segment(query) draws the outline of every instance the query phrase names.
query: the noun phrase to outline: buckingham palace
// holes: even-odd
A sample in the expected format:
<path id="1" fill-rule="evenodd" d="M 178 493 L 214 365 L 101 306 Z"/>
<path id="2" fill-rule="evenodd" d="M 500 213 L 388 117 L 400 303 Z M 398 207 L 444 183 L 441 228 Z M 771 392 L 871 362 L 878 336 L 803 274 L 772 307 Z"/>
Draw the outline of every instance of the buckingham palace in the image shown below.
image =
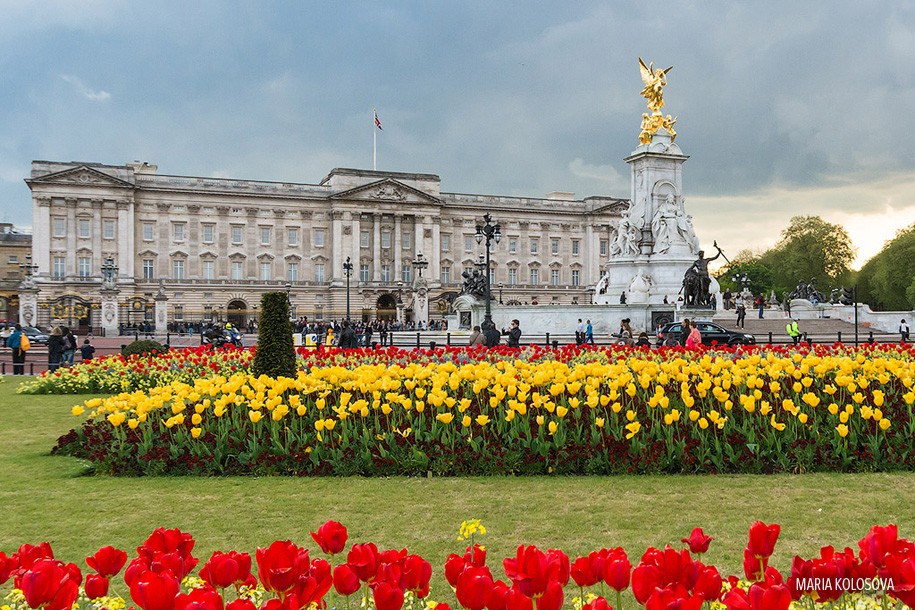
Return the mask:
<path id="1" fill-rule="evenodd" d="M 294 316 L 318 320 L 342 319 L 350 305 L 352 318 L 429 322 L 415 319 L 414 290 L 420 272 L 428 292 L 428 318 L 441 319 L 462 290 L 462 274 L 485 268 L 483 246 L 475 238 L 476 227 L 487 212 L 500 224 L 502 239 L 491 247 L 489 275 L 493 300 L 507 304 L 587 304 L 608 258 L 613 232 L 629 200 L 598 196 L 576 199 L 573 193 L 557 192 L 535 197 L 442 193 L 439 175 L 337 168 L 316 184 L 162 175 L 153 164 L 142 162 L 113 165 L 84 162 L 33 161 L 27 183 L 33 195 L 33 266 L 22 287 L 23 322 L 44 326 L 58 322 L 86 329 L 151 322 L 228 321 L 242 326 L 254 318 L 263 292 L 287 291 Z"/>

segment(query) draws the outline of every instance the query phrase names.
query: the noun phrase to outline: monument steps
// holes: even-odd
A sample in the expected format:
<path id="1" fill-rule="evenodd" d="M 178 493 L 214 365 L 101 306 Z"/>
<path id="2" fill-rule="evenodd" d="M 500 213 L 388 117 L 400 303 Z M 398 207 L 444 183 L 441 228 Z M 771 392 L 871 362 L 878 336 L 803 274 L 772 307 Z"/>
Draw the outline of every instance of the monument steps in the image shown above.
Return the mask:
<path id="1" fill-rule="evenodd" d="M 765 310 L 763 319 L 758 318 L 758 311 L 748 309 L 743 330 L 736 325 L 736 312 L 717 313 L 713 318 L 714 322 L 728 329 L 739 330 L 756 336 L 757 341 L 764 342 L 771 331 L 774 341 L 781 342 L 788 340 L 786 328 L 789 318 L 780 310 Z M 854 341 L 855 327 L 853 323 L 833 318 L 817 318 L 815 319 L 802 319 L 798 322 L 800 331 L 820 342 L 832 342 L 837 340 L 840 332 L 843 342 Z M 859 340 L 867 340 L 872 332 L 875 340 L 882 342 L 892 341 L 897 335 L 868 327 L 860 323 L 858 329 Z"/>

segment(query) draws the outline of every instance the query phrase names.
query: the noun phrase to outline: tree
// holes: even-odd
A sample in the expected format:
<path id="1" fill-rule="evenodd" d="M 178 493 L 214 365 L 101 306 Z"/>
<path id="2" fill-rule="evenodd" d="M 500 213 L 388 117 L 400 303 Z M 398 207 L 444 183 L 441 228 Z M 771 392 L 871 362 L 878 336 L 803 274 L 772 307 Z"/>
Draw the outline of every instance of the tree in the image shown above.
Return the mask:
<path id="1" fill-rule="evenodd" d="M 762 255 L 759 262 L 772 270 L 774 287 L 780 294 L 792 290 L 799 281 L 808 282 L 812 279 L 818 282 L 818 288 L 827 294 L 832 287 L 849 282 L 852 275 L 850 265 L 854 259 L 856 251 L 846 230 L 840 225 L 829 223 L 817 216 L 798 216 L 792 218 L 788 226 L 782 233 L 782 238 L 776 246 Z"/>
<path id="2" fill-rule="evenodd" d="M 862 268 L 859 274 L 859 299 L 880 310 L 907 310 L 915 306 L 915 224 L 897 232 L 894 238 L 886 243 L 881 251 L 869 260 Z"/>
<path id="3" fill-rule="evenodd" d="M 261 301 L 261 314 L 258 326 L 258 343 L 251 369 L 253 376 L 266 375 L 272 377 L 295 377 L 297 372 L 296 359 L 293 342 L 288 298 L 286 292 L 268 292 L 263 295 Z"/>
<path id="4" fill-rule="evenodd" d="M 722 290 L 730 289 L 735 295 L 742 291 L 743 287 L 738 279 L 746 276 L 749 280 L 748 289 L 755 295 L 767 293 L 773 287 L 773 273 L 766 265 L 760 262 L 758 257 L 745 256 L 743 251 L 735 257 L 730 265 L 724 268 L 716 277 Z"/>

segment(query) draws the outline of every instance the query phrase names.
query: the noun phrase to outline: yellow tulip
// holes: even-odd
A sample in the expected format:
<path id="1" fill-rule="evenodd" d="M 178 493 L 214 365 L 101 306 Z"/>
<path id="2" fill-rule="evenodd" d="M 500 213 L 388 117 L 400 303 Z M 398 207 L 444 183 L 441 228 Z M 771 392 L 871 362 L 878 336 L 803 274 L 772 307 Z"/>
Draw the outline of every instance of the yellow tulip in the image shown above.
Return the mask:
<path id="1" fill-rule="evenodd" d="M 543 425 L 545 421 L 545 417 L 542 415 L 538 415 L 536 418 L 536 422 L 538 426 L 542 426 Z"/>
<path id="2" fill-rule="evenodd" d="M 550 435 L 554 435 L 558 429 L 558 423 L 554 421 L 550 421 L 548 427 L 549 433 Z"/>
<path id="3" fill-rule="evenodd" d="M 72 415 L 77 416 L 81 416 L 84 412 L 84 408 L 81 406 L 74 406 L 71 410 Z"/>
<path id="4" fill-rule="evenodd" d="M 138 426 L 140 422 L 136 418 L 132 418 L 127 421 L 128 427 L 132 430 L 136 429 Z"/>
<path id="5" fill-rule="evenodd" d="M 563 418 L 568 412 L 568 409 L 564 407 L 560 406 L 559 405 L 556 409 L 556 414 L 559 418 Z"/>
<path id="6" fill-rule="evenodd" d="M 202 431 L 199 427 L 195 427 L 191 429 L 191 434 L 194 439 L 198 439 L 201 435 Z"/>
<path id="7" fill-rule="evenodd" d="M 603 428 L 605 424 L 605 422 L 604 418 L 599 417 L 595 419 L 595 425 L 599 428 Z"/>
<path id="8" fill-rule="evenodd" d="M 848 436 L 849 431 L 848 427 L 844 424 L 839 424 L 836 428 L 840 436 L 840 437 L 844 438 Z"/>
<path id="9" fill-rule="evenodd" d="M 475 419 L 476 423 L 481 426 L 485 426 L 486 425 L 490 422 L 490 418 L 487 415 L 483 414 L 479 414 Z"/>
<path id="10" fill-rule="evenodd" d="M 194 414 L 191 419 L 192 424 L 196 426 L 200 424 L 202 421 L 202 416 L 198 413 L 194 413 Z"/>
<path id="11" fill-rule="evenodd" d="M 632 438 L 640 431 L 641 425 L 638 421 L 633 421 L 624 427 L 630 432 L 626 436 L 627 440 Z"/>
<path id="12" fill-rule="evenodd" d="M 472 418 L 468 415 L 464 415 L 462 419 L 462 426 L 467 427 L 469 427 L 472 423 Z"/>
<path id="13" fill-rule="evenodd" d="M 316 431 L 319 432 L 323 431 L 325 426 L 324 425 L 324 421 L 323 419 L 319 419 L 315 421 L 314 426 Z"/>
<path id="14" fill-rule="evenodd" d="M 111 425 L 115 427 L 119 427 L 126 419 L 126 415 L 122 412 L 116 412 L 118 413 L 113 413 L 107 416 L 106 420 L 107 419 Z"/>
<path id="15" fill-rule="evenodd" d="M 436 415 L 436 419 L 440 422 L 444 424 L 449 424 L 454 418 L 454 414 L 449 412 L 450 413 L 441 413 Z"/>
<path id="16" fill-rule="evenodd" d="M 879 427 L 884 431 L 890 428 L 891 427 L 891 423 L 889 419 L 884 418 L 879 421 Z"/>
<path id="17" fill-rule="evenodd" d="M 262 412 L 260 411 L 250 410 L 248 414 L 249 418 L 252 423 L 256 423 L 260 421 L 262 417 Z"/>

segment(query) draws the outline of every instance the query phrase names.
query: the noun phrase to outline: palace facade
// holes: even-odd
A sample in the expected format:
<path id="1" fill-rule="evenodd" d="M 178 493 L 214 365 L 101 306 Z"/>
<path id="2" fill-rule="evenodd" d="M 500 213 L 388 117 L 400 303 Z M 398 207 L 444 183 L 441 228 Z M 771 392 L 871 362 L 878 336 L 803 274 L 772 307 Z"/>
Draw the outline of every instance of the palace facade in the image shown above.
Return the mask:
<path id="1" fill-rule="evenodd" d="M 415 320 L 414 289 L 420 268 L 428 291 L 428 318 L 441 320 L 462 288 L 462 273 L 482 268 L 483 247 L 474 237 L 485 213 L 501 226 L 501 242 L 492 246 L 489 274 L 493 299 L 508 304 L 587 304 L 609 255 L 616 225 L 630 201 L 600 196 L 575 199 L 572 193 L 551 193 L 542 198 L 442 193 L 438 175 L 344 169 L 335 169 L 317 184 L 162 175 L 149 163 L 106 165 L 97 163 L 34 161 L 28 182 L 33 198 L 32 261 L 36 268 L 26 288 L 35 307 L 22 322 L 45 326 L 56 322 L 84 328 L 152 322 L 161 327 L 161 314 L 170 322 L 229 321 L 242 326 L 255 316 L 263 292 L 287 290 L 294 315 L 327 320 L 344 318 L 349 303 L 352 318 Z"/>

